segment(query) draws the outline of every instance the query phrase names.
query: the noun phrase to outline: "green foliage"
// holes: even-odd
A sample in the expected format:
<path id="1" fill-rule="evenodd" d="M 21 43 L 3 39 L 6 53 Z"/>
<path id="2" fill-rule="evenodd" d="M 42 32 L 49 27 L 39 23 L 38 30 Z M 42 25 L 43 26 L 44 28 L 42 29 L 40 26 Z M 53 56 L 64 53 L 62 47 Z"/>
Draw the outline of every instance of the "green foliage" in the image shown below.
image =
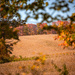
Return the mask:
<path id="1" fill-rule="evenodd" d="M 60 75 L 68 75 L 68 71 L 65 64 L 63 65 L 64 71 L 62 71 Z"/>
<path id="2" fill-rule="evenodd" d="M 55 69 L 59 72 L 61 72 L 61 70 L 56 64 L 52 63 L 53 64 Z"/>
<path id="3" fill-rule="evenodd" d="M 18 37 L 16 29 L 14 32 L 13 28 L 10 28 L 10 23 L 9 23 L 6 21 L 1 21 L 0 24 L 0 60 L 4 60 L 4 62 L 7 61 L 7 57 L 8 59 L 10 52 L 11 54 L 12 46 L 14 44 L 9 43 L 11 44 L 5 44 L 7 43 L 6 40 L 6 39 L 10 39 L 13 38 L 18 40 Z"/>
<path id="4" fill-rule="evenodd" d="M 38 31 L 37 29 L 37 34 L 43 34 L 43 30 L 40 26 L 40 23 L 37 23 L 37 27 Z"/>
<path id="5" fill-rule="evenodd" d="M 52 63 L 52 64 L 57 71 L 60 72 L 60 75 L 68 75 L 68 71 L 65 64 L 63 65 L 63 69 L 60 69 L 56 64 Z"/>
<path id="6" fill-rule="evenodd" d="M 29 29 L 26 24 L 25 26 L 24 24 L 24 27 L 23 32 L 24 30 L 24 35 L 29 35 Z"/>
<path id="7" fill-rule="evenodd" d="M 7 47 L 5 43 L 5 40 L 4 39 L 0 39 L 0 60 L 1 62 L 5 62 L 9 60 L 7 59 L 9 56 L 8 52 L 9 52 L 7 48 L 5 47 Z"/>
<path id="8" fill-rule="evenodd" d="M 3 58 L 1 54 L 0 64 L 3 63 L 9 62 L 22 61 L 35 60 L 37 58 L 35 57 L 24 57 L 20 56 L 20 58 L 19 58 L 14 55 L 10 57 L 9 56 L 7 57 L 3 55 Z"/>

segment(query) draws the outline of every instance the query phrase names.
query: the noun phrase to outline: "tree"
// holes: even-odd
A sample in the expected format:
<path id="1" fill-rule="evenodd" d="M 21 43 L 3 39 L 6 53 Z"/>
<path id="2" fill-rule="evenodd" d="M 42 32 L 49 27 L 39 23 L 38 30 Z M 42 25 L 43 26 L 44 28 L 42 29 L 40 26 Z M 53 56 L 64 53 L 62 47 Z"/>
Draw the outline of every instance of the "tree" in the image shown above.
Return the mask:
<path id="1" fill-rule="evenodd" d="M 43 29 L 39 26 L 42 25 L 38 23 L 37 26 L 37 33 L 39 34 L 43 34 Z"/>
<path id="2" fill-rule="evenodd" d="M 64 40 L 64 42 L 58 45 L 64 46 L 64 48 L 69 46 L 73 46 L 74 49 L 75 47 L 75 26 L 74 19 L 72 18 L 75 18 L 75 13 L 73 13 L 71 17 L 71 19 L 72 19 L 74 20 L 72 20 L 67 24 L 65 25 L 63 21 L 61 21 L 61 22 L 58 26 L 58 31 L 60 31 L 59 34 L 58 38 L 61 40 Z"/>
<path id="3" fill-rule="evenodd" d="M 14 32 L 12 27 L 11 29 L 10 27 L 10 23 L 9 23 L 6 21 L 1 21 L 0 24 L 0 60 L 4 60 L 5 57 L 9 57 L 9 53 L 11 53 L 13 43 L 7 44 L 6 43 L 6 39 L 12 39 L 10 38 L 18 39 L 17 33 L 16 29 Z"/>
<path id="4" fill-rule="evenodd" d="M 29 29 L 27 25 L 24 25 L 24 30 L 23 28 L 24 34 L 25 35 L 29 35 Z"/>
<path id="5" fill-rule="evenodd" d="M 58 36 L 55 37 L 55 41 L 57 39 L 63 40 L 63 43 L 59 44 L 59 45 L 63 46 L 63 48 L 71 46 L 74 48 L 75 48 L 75 20 L 74 22 L 75 17 L 75 13 L 73 13 L 71 17 L 71 20 L 69 21 L 60 21 L 54 22 L 52 26 L 44 27 L 44 29 L 49 29 L 47 30 L 51 29 L 55 29 L 57 31 L 58 35 Z"/>

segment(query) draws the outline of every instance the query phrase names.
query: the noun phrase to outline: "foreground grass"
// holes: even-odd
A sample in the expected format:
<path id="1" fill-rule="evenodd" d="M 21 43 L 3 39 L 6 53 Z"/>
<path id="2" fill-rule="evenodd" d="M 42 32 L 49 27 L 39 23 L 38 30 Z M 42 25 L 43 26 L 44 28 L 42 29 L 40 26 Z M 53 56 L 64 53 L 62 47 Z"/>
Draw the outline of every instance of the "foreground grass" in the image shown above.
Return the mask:
<path id="1" fill-rule="evenodd" d="M 22 58 L 22 57 L 21 55 L 18 59 L 17 57 L 13 55 L 13 56 L 5 58 L 4 57 L 1 61 L 0 59 L 0 64 L 9 62 L 22 61 L 34 60 L 36 58 L 38 57 L 29 57 L 31 58 L 27 57 Z"/>
<path id="2" fill-rule="evenodd" d="M 1 61 L 0 59 L 0 64 L 4 63 L 9 62 L 22 61 L 34 60 L 42 56 L 45 56 L 47 58 L 45 59 L 53 57 L 56 56 L 54 57 L 65 56 L 63 55 L 67 56 L 71 55 L 75 55 L 75 52 L 65 52 L 63 53 L 57 53 L 48 55 L 44 55 L 41 53 L 39 53 L 39 56 L 29 57 L 22 57 L 21 55 L 18 57 L 17 57 L 14 55 L 10 57 L 3 57 Z"/>
<path id="3" fill-rule="evenodd" d="M 9 58 L 5 58 L 4 61 L 0 61 L 0 63 L 13 62 L 11 66 L 10 64 L 11 68 L 12 69 L 16 70 L 17 68 L 18 72 L 16 72 L 14 71 L 15 74 L 12 74 L 12 73 L 9 68 L 7 71 L 8 71 L 8 74 L 6 75 L 51 75 L 49 74 L 58 75 L 75 75 L 73 74 L 68 74 L 72 72 L 73 72 L 74 69 L 73 69 L 74 68 L 73 66 L 74 66 L 74 61 L 75 52 L 68 52 L 64 53 L 58 53 L 54 54 L 46 55 L 39 53 L 39 56 L 29 57 L 25 57 L 19 56 L 18 58 L 15 56 L 13 56 Z M 15 62 L 18 63 L 18 62 L 15 61 L 20 61 L 19 64 L 21 62 L 25 62 L 22 64 L 17 65 L 17 64 L 15 66 Z M 67 57 L 71 57 L 74 59 L 72 60 L 68 60 L 70 59 L 72 59 Z M 3 75 L 6 73 L 2 72 L 0 74 Z M 6 65 L 6 69 L 8 68 Z M 72 67 L 71 69 L 71 65 L 73 67 L 73 68 Z M 8 65 L 11 63 L 7 64 Z M 59 62 L 56 62 L 57 61 Z M 68 64 L 69 63 L 71 64 Z"/>
<path id="4" fill-rule="evenodd" d="M 31 64 L 24 66 L 26 65 L 22 66 L 24 65 L 21 65 L 17 67 L 19 70 L 20 71 L 14 74 L 17 75 L 30 75 L 28 74 L 33 75 L 46 75 L 44 74 L 48 75 L 46 74 L 51 70 L 52 71 L 54 70 L 49 68 L 52 66 L 49 67 L 48 65 L 52 64 L 52 65 L 57 72 L 59 72 L 59 75 L 68 75 L 68 71 L 65 63 L 62 67 L 64 68 L 59 68 L 54 62 L 53 60 L 50 64 L 50 62 L 46 63 L 47 59 L 49 56 L 47 55 L 41 55 L 37 57 L 25 58 L 27 57 L 23 58 L 22 56 L 19 56 L 19 58 L 17 58 L 14 56 L 10 57 L 10 59 L 8 59 L 12 62 L 19 61 L 26 61 L 31 60 L 29 61 L 33 60 L 35 61 Z M 12 73 L 8 73 L 8 75 L 12 75 Z M 5 74 L 1 72 L 1 75 L 3 75 Z"/>

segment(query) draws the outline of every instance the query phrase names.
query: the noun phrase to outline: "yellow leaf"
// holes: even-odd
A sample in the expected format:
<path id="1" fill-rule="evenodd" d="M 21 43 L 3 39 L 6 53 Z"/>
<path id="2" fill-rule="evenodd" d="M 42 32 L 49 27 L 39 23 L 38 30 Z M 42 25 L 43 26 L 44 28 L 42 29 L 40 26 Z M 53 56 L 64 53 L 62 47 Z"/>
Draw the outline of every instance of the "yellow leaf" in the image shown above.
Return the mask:
<path id="1" fill-rule="evenodd" d="M 35 65 L 34 65 L 30 68 L 33 69 L 35 68 Z"/>
<path id="2" fill-rule="evenodd" d="M 48 6 L 48 2 L 46 2 L 46 6 Z"/>
<path id="3" fill-rule="evenodd" d="M 72 16 L 75 16 L 75 13 L 73 13 Z"/>
<path id="4" fill-rule="evenodd" d="M 46 60 L 45 56 L 44 58 L 43 56 L 42 60 Z"/>

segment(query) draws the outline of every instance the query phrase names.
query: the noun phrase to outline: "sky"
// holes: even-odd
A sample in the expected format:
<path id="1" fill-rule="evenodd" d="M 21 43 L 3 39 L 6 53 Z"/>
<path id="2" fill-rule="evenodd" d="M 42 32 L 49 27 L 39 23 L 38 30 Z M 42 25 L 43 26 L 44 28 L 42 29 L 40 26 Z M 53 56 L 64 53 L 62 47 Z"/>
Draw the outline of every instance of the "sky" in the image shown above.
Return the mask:
<path id="1" fill-rule="evenodd" d="M 73 14 L 71 13 L 75 13 L 75 8 L 73 8 L 73 5 L 75 5 L 75 0 L 74 1 L 72 5 L 70 2 L 69 7 L 71 8 L 70 12 L 65 13 L 65 14 L 60 11 L 55 11 L 56 12 L 52 15 L 54 16 L 58 14 L 59 16 L 59 14 L 66 17 L 68 15 L 66 14 L 71 15 Z M 38 20 L 30 18 L 28 19 L 26 23 L 31 23 L 36 24 L 40 22 L 41 22 L 42 18 L 41 15 L 40 15 Z M 54 11 L 52 10 L 49 10 L 48 7 L 51 6 L 53 6 L 50 4 L 54 1 L 57 1 L 55 0 L 46 0 L 49 4 L 49 6 L 47 6 L 45 10 L 47 10 L 45 11 L 50 14 Z M 22 21 L 23 20 L 27 17 L 26 16 L 25 12 L 27 11 L 24 10 L 19 10 L 18 12 L 20 13 Z M 30 0 L 29 2 L 28 0 L 28 4 L 32 3 L 33 1 L 34 3 L 34 0 Z M 39 12 L 42 12 L 42 10 L 39 10 Z M 67 1 L 69 0 L 64 0 Z M 27 12 L 29 12 L 28 10 Z M 31 15 L 32 15 L 32 14 L 31 13 Z"/>

